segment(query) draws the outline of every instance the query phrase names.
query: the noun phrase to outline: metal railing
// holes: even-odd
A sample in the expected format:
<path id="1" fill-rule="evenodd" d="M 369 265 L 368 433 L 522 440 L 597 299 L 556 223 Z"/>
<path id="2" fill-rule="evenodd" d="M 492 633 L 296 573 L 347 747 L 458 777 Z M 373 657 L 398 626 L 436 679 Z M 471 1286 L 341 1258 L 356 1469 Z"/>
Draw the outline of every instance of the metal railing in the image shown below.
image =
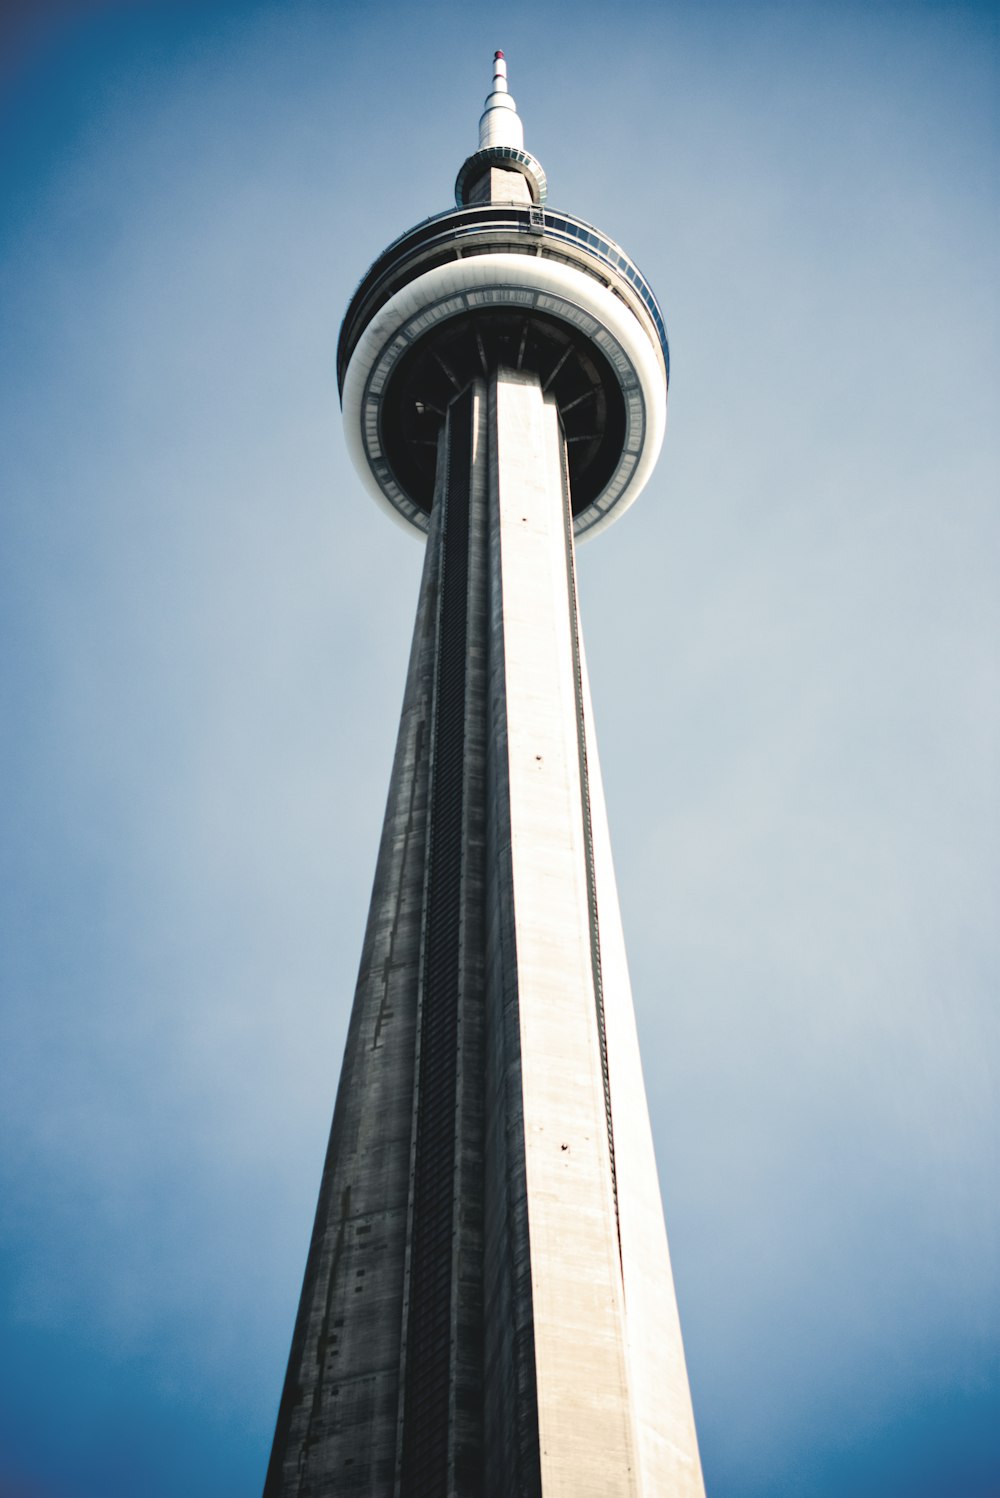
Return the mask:
<path id="1" fill-rule="evenodd" d="M 337 358 L 338 382 L 341 392 L 348 361 L 365 325 L 406 279 L 399 274 L 412 261 L 415 268 L 442 251 L 436 264 L 462 255 L 463 246 L 472 243 L 500 246 L 529 234 L 544 253 L 546 243 L 575 251 L 572 262 L 598 277 L 598 264 L 625 281 L 651 320 L 658 339 L 666 371 L 669 378 L 669 351 L 665 326 L 659 306 L 646 278 L 621 247 L 583 220 L 547 208 L 492 204 L 452 210 L 428 218 L 390 244 L 361 280 L 351 300 L 340 333 Z"/>

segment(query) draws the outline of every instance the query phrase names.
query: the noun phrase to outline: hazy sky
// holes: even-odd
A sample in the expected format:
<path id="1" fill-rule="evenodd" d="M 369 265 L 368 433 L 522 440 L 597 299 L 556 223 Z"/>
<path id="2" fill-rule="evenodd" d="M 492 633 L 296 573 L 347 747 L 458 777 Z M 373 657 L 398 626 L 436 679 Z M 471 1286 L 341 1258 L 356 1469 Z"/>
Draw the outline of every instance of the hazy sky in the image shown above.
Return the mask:
<path id="1" fill-rule="evenodd" d="M 504 48 L 529 147 L 547 168 L 552 203 L 595 221 L 636 257 L 662 300 L 673 350 L 668 439 L 653 483 L 621 524 L 580 551 L 582 606 L 640 1029 L 709 1498 L 994 1498 L 1000 1491 L 997 1395 L 998 619 L 997 7 L 906 3 L 581 4 L 35 3 L 3 8 L 0 199 L 0 703 L 0 809 L 2 1498 L 234 1498 L 260 1490 L 325 1150 L 393 746 L 422 551 L 365 497 L 343 451 L 333 367 L 338 323 L 354 285 L 382 246 L 418 219 L 449 206 L 456 168 L 473 148 L 493 49 Z"/>

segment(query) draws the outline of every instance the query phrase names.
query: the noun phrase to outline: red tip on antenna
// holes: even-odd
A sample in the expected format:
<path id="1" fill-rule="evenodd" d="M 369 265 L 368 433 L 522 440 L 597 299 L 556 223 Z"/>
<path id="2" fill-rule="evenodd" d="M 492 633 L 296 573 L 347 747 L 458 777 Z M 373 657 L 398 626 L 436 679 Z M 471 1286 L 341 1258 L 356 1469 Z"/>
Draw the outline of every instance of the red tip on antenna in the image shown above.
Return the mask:
<path id="1" fill-rule="evenodd" d="M 502 50 L 497 50 L 494 55 L 494 60 L 500 59 L 504 59 L 504 54 Z"/>

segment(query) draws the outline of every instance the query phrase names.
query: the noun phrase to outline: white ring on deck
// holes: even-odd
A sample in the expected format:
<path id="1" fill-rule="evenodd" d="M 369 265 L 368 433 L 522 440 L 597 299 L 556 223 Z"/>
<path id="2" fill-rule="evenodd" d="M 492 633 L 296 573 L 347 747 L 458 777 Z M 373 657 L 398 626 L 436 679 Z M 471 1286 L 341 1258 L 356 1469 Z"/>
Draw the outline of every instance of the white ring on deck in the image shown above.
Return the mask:
<path id="1" fill-rule="evenodd" d="M 620 460 L 603 491 L 573 521 L 577 537 L 595 534 L 618 518 L 639 496 L 659 456 L 665 430 L 666 385 L 662 366 L 649 334 L 630 308 L 598 280 L 571 266 L 530 254 L 496 253 L 461 258 L 425 272 L 403 287 L 374 315 L 357 342 L 345 374 L 342 405 L 347 446 L 358 473 L 376 501 L 409 529 L 426 533 L 429 517 L 400 489 L 381 450 L 378 428 L 378 402 L 395 365 L 408 348 L 437 322 L 483 307 L 518 306 L 559 318 L 591 337 L 617 375 L 625 405 L 625 436 Z"/>

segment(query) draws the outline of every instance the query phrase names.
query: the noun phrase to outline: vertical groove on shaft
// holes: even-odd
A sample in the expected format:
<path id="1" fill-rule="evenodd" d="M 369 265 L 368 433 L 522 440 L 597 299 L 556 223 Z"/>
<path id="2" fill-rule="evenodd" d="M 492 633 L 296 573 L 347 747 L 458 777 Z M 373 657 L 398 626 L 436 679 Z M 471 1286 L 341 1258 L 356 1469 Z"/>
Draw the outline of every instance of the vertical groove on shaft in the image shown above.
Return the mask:
<path id="1" fill-rule="evenodd" d="M 449 1410 L 451 1388 L 452 1248 L 456 1154 L 457 1038 L 461 954 L 469 525 L 472 388 L 453 405 L 449 425 L 447 494 L 445 504 L 432 759 L 432 777 L 420 1032 L 417 1126 L 412 1197 L 409 1295 L 401 1484 L 403 1498 L 430 1497 L 448 1492 Z"/>
<path id="2" fill-rule="evenodd" d="M 603 984 L 600 931 L 594 851 L 587 741 L 587 730 L 584 702 L 578 604 L 575 568 L 575 553 L 565 441 L 559 445 L 563 475 L 565 527 L 571 639 L 577 723 L 588 903 L 590 920 L 591 955 L 609 1156 L 609 1161 L 619 1259 L 621 1266 L 622 1250 L 612 1104 Z"/>

